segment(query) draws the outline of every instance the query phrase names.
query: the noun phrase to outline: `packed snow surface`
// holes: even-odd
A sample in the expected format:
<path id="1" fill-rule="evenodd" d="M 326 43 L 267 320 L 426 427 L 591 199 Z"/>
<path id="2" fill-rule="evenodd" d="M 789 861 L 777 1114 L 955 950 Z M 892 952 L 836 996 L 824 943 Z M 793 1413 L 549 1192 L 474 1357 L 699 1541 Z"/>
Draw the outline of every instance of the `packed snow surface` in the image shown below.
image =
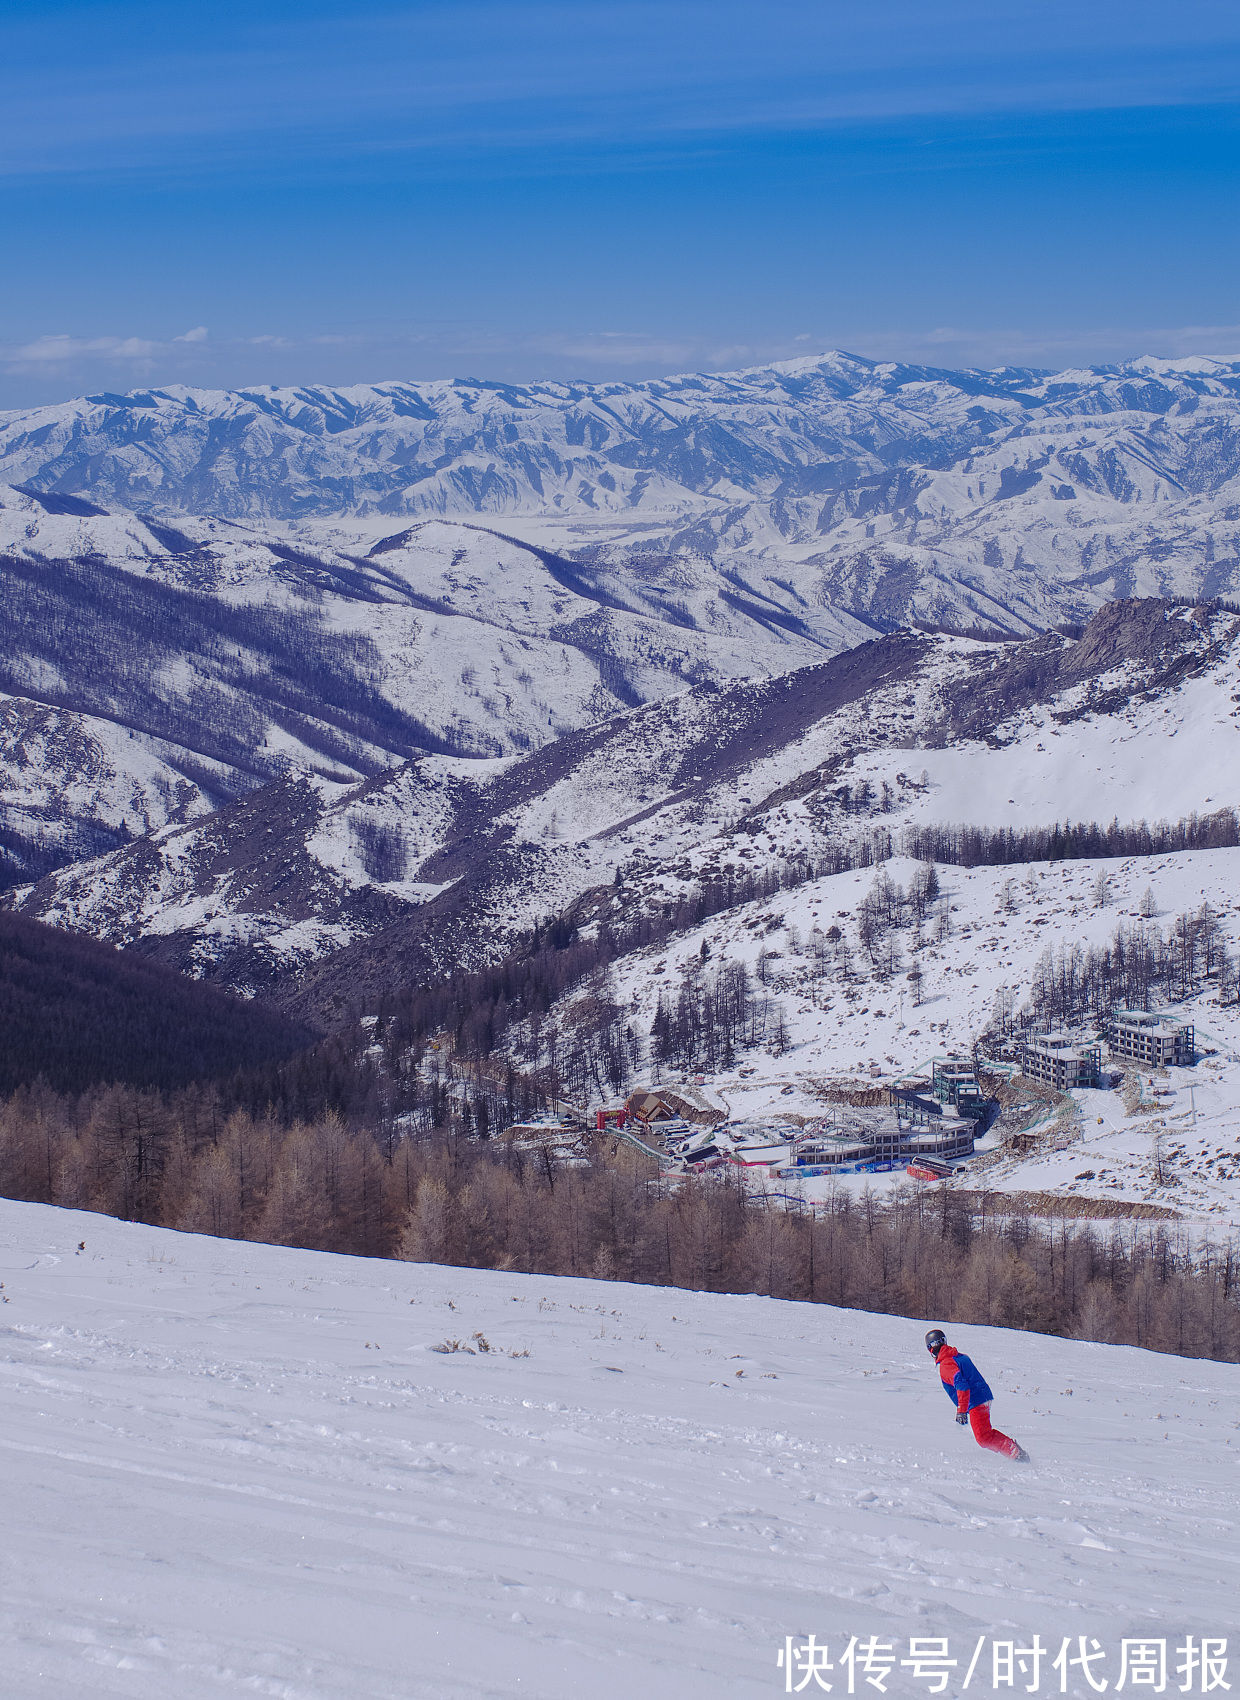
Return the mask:
<path id="1" fill-rule="evenodd" d="M 1061 1692 L 1049 1662 L 1067 1636 L 1097 1637 L 1114 1689 L 1122 1638 L 1166 1638 L 1228 1635 L 1240 1583 L 1240 1368 L 990 1329 L 952 1330 L 996 1388 L 995 1421 L 1030 1447 L 1032 1468 L 984 1454 L 953 1423 L 915 1321 L 751 1298 L 363 1260 L 173 1234 L 77 1213 L 0 1202 L 5 1463 L 4 1693 L 26 1700 L 265 1695 L 287 1700 L 452 1700 L 459 1696 L 676 1700 L 785 1693 L 779 1650 L 814 1633 L 838 1655 L 850 1635 L 882 1637 L 904 1658 L 910 1637 L 945 1636 L 962 1670 L 983 1636 L 987 1694 L 991 1640 L 1041 1638 L 1048 1650 L 1040 1691 Z M 887 1693 L 934 1691 L 897 1665 Z M 1092 1693 L 1076 1668 L 1065 1691 Z"/>
<path id="2" fill-rule="evenodd" d="M 902 814 L 917 823 L 944 822 L 1019 829 L 1062 821 L 1175 820 L 1233 805 L 1240 766 L 1240 712 L 1236 709 L 1236 659 L 1229 655 L 1200 676 L 1183 682 L 1172 696 L 1144 698 L 1136 693 L 1121 708 L 1063 723 L 1064 697 L 1052 708 L 1039 706 L 999 729 L 1006 742 L 997 748 L 979 739 L 915 753 L 886 748 L 870 752 L 851 763 L 850 781 L 899 784 L 900 769 L 924 770 L 925 790 Z"/>

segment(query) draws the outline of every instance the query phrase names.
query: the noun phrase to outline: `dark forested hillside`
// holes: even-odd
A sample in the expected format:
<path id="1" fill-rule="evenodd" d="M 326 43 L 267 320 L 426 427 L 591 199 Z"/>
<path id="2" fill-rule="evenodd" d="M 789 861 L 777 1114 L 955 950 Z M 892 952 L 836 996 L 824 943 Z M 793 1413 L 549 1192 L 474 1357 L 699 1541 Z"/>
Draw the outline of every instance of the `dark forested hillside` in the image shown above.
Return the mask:
<path id="1" fill-rule="evenodd" d="M 223 1075 L 295 1053 L 313 1036 L 276 1014 L 95 941 L 10 914 L 0 913 L 0 1093 L 41 1078 L 61 1091 L 76 1091 L 92 1084 L 113 1082 L 167 1088 Z"/>
<path id="2" fill-rule="evenodd" d="M 19 695 L 29 693 L 31 677 L 41 680 L 38 699 L 114 722 L 184 750 L 184 767 L 213 797 L 233 792 L 273 771 L 259 752 L 271 715 L 330 771 L 377 771 L 396 758 L 450 746 L 385 697 L 378 683 L 385 662 L 369 635 L 332 630 L 307 592 L 299 605 L 238 606 L 217 594 L 147 579 L 101 557 L 47 560 L 3 552 L 0 556 L 0 687 Z M 175 666 L 185 675 L 180 690 L 168 690 L 167 670 Z M 201 550 L 207 584 L 215 563 Z M 306 576 L 312 572 L 308 557 L 298 562 Z"/>

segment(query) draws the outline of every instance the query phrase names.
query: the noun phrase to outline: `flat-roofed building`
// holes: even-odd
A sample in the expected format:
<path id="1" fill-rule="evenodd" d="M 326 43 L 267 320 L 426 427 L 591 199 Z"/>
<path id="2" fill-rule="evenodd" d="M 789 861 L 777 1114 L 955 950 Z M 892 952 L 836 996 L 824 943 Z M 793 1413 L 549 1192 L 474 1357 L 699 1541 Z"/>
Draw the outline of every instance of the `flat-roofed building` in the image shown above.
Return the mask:
<path id="1" fill-rule="evenodd" d="M 1113 1054 L 1136 1062 L 1147 1067 L 1190 1066 L 1196 1062 L 1194 1026 L 1157 1013 L 1115 1010 L 1108 1025 L 1108 1038 Z"/>
<path id="2" fill-rule="evenodd" d="M 944 1117 L 936 1126 L 908 1132 L 900 1148 L 900 1155 L 911 1159 L 921 1156 L 935 1157 L 940 1159 L 961 1158 L 972 1155 L 975 1147 L 976 1124 L 972 1118 L 963 1115 Z"/>
<path id="3" fill-rule="evenodd" d="M 915 1154 L 958 1160 L 973 1155 L 977 1130 L 976 1119 L 929 1099 L 916 1106 L 911 1103 L 911 1095 L 892 1095 L 890 1106 L 844 1107 L 810 1124 L 793 1142 L 794 1166 L 822 1168 L 906 1164 Z"/>
<path id="4" fill-rule="evenodd" d="M 1040 1081 L 1064 1092 L 1073 1088 L 1097 1088 L 1100 1084 L 1101 1053 L 1098 1045 L 1083 1043 L 1063 1034 L 1045 1034 L 1028 1039 L 1023 1048 L 1022 1071 L 1028 1078 Z"/>
<path id="5" fill-rule="evenodd" d="M 986 1116 L 987 1100 L 981 1089 L 972 1063 L 958 1056 L 933 1062 L 932 1070 L 931 1093 L 941 1105 L 954 1107 L 962 1114 L 981 1121 Z"/>

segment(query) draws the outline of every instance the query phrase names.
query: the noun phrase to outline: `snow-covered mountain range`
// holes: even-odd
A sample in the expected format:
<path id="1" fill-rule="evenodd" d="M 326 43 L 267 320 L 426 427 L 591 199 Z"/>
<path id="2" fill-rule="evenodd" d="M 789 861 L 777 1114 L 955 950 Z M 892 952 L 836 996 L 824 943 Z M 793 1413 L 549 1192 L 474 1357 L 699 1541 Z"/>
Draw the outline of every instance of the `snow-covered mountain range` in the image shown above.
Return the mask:
<path id="1" fill-rule="evenodd" d="M 306 774 L 344 781 L 384 771 L 419 751 L 495 756 L 533 748 L 627 706 L 656 700 L 701 681 L 784 671 L 862 640 L 872 628 L 829 607 L 802 608 L 785 587 L 766 576 L 720 578 L 701 558 L 670 567 L 584 566 L 476 525 L 424 521 L 378 537 L 335 525 L 294 537 L 281 526 L 194 518 L 171 523 L 103 510 L 77 499 L 0 490 L 0 871 L 38 873 L 176 820 L 189 820 L 280 775 Z"/>
<path id="2" fill-rule="evenodd" d="M 420 752 L 502 758 L 700 683 L 781 674 L 903 625 L 1027 635 L 1085 619 L 1115 596 L 1226 597 L 1240 585 L 1240 363 L 1200 359 L 1058 373 L 947 371 L 883 364 L 837 354 L 738 373 L 608 385 L 390 384 L 341 390 L 161 391 L 94 397 L 1 419 L 0 496 L 0 876 L 30 878 L 173 821 L 186 821 L 286 774 L 346 781 L 377 774 Z"/>
<path id="3" fill-rule="evenodd" d="M 786 580 L 795 599 L 887 622 L 918 620 L 1026 631 L 1085 616 L 1107 598 L 1138 594 L 1224 595 L 1236 587 L 1240 553 L 1240 363 L 1201 357 L 1052 372 L 1017 369 L 951 371 L 830 354 L 735 373 L 689 375 L 637 383 L 507 385 L 472 381 L 222 392 L 179 388 L 94 397 L 0 416 L 0 480 L 136 511 L 290 521 L 322 516 L 479 518 L 527 530 L 591 562 L 706 558 L 752 577 L 754 558 Z"/>
<path id="4" fill-rule="evenodd" d="M 951 901 L 970 921 L 918 957 L 926 997 L 946 1000 L 925 1030 L 893 995 L 821 1003 L 809 937 L 833 921 L 843 950 L 857 952 L 866 845 L 908 849 L 910 829 L 962 823 L 1021 831 L 1065 821 L 1175 821 L 1240 805 L 1240 622 L 1226 598 L 1240 575 L 1240 362 L 1147 362 L 1068 374 L 931 372 L 833 356 L 745 373 L 626 386 L 385 385 L 363 390 L 110 396 L 1 422 L 0 524 L 0 849 L 9 903 L 30 916 L 118 943 L 333 1028 L 412 985 L 497 961 L 550 917 L 621 930 L 699 904 L 703 916 L 616 962 L 608 997 L 647 1045 L 660 998 L 674 999 L 695 951 L 745 964 L 782 998 L 781 1043 L 757 1076 L 788 1072 L 793 1093 L 832 1065 L 919 1063 L 924 1040 L 967 1045 L 999 993 L 1023 998 L 1045 940 L 1080 934 L 1081 880 L 970 946 L 1006 881 L 981 870 L 954 872 Z M 1169 903 L 1209 901 L 1234 952 L 1233 842 L 1205 839 L 1167 886 Z M 1163 869 L 1127 844 L 1095 923 L 1109 929 Z"/>
<path id="5" fill-rule="evenodd" d="M 321 1020 L 379 999 L 392 986 L 493 960 L 535 923 L 577 904 L 624 921 L 720 881 L 778 875 L 881 833 L 896 841 L 908 825 L 968 821 L 1025 828 L 1063 821 L 1152 820 L 1213 812 L 1240 803 L 1240 708 L 1236 707 L 1240 616 L 1149 601 L 1112 604 L 1075 639 L 1052 635 L 1016 644 L 902 631 L 776 678 L 709 685 L 620 714 L 525 755 L 483 761 L 427 754 L 362 782 L 294 774 L 208 816 L 167 825 L 126 846 L 51 874 L 9 897 L 21 912 L 149 952 L 177 966 L 286 1001 Z"/>

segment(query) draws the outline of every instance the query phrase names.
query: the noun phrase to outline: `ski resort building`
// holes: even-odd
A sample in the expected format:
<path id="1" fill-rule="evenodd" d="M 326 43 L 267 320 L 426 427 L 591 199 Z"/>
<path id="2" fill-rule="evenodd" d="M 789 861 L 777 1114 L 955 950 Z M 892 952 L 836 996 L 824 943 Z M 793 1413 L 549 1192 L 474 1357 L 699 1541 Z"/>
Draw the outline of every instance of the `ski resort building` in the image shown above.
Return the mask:
<path id="1" fill-rule="evenodd" d="M 1107 1031 L 1112 1054 L 1135 1062 L 1146 1067 L 1191 1066 L 1196 1062 L 1195 1033 L 1192 1025 L 1178 1022 L 1162 1014 L 1117 1010 L 1113 1012 Z"/>
<path id="2" fill-rule="evenodd" d="M 1100 1084 L 1101 1053 L 1099 1045 L 1082 1043 L 1065 1034 L 1046 1034 L 1029 1038 L 1023 1046 L 1021 1067 L 1025 1076 L 1064 1092 L 1073 1088 L 1097 1088 Z"/>
<path id="3" fill-rule="evenodd" d="M 649 1127 L 673 1120 L 709 1126 L 726 1120 L 727 1112 L 698 1087 L 682 1084 L 674 1086 L 655 1086 L 634 1091 L 625 1102 L 629 1120 L 643 1123 Z"/>
<path id="4" fill-rule="evenodd" d="M 931 1094 L 940 1105 L 953 1107 L 962 1115 L 978 1120 L 984 1119 L 987 1112 L 987 1100 L 982 1091 L 973 1065 L 965 1059 L 953 1057 L 932 1064 Z"/>
<path id="5" fill-rule="evenodd" d="M 892 1093 L 891 1106 L 842 1110 L 811 1124 L 793 1143 L 793 1165 L 780 1174 L 842 1173 L 901 1168 L 922 1158 L 950 1162 L 973 1155 L 976 1131 L 975 1118 L 929 1099 L 917 1098 L 915 1109 L 907 1102 L 917 1095 Z"/>

